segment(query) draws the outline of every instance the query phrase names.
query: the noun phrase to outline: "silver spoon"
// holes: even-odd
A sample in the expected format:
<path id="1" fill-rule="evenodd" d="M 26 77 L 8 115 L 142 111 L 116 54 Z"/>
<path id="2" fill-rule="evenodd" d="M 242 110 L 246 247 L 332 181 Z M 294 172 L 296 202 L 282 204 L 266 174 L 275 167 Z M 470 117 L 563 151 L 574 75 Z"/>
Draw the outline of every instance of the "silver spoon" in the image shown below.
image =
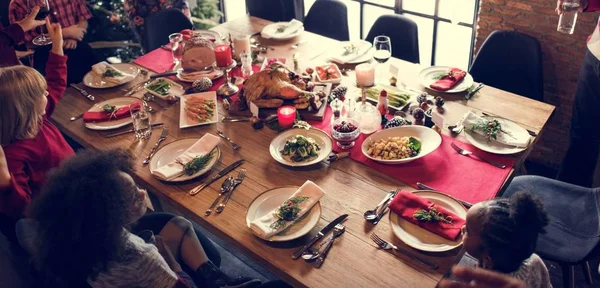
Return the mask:
<path id="1" fill-rule="evenodd" d="M 323 246 L 330 243 L 334 239 L 340 235 L 345 231 L 345 226 L 341 224 L 338 224 L 334 227 L 333 234 L 328 240 L 321 243 L 318 248 L 311 248 L 304 252 L 301 257 L 308 262 L 314 260 L 315 260 L 322 254 L 320 251 Z"/>
<path id="2" fill-rule="evenodd" d="M 367 210 L 363 215 L 366 221 L 372 221 L 376 219 L 378 215 L 379 208 L 386 202 L 395 194 L 395 191 L 390 191 L 386 196 L 375 208 L 371 210 Z"/>

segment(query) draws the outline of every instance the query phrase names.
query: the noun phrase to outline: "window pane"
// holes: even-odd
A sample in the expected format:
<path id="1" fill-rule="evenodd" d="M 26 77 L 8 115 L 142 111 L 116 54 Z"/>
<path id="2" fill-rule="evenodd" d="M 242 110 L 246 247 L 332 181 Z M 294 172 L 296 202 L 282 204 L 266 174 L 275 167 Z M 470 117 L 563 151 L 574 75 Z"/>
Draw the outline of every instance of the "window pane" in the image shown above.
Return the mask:
<path id="1" fill-rule="evenodd" d="M 347 5 L 348 11 L 348 21 L 350 37 L 350 40 L 357 40 L 361 39 L 360 34 L 360 29 L 361 25 L 360 20 L 360 3 L 355 1 L 347 0 L 342 1 Z"/>
<path id="2" fill-rule="evenodd" d="M 304 0 L 304 8 L 305 16 L 307 15 L 310 9 L 316 0 Z"/>
<path id="3" fill-rule="evenodd" d="M 444 18 L 449 19 L 454 22 L 460 22 L 465 23 L 472 24 L 475 10 L 475 0 L 440 0 L 440 4 L 438 12 L 438 16 Z"/>
<path id="4" fill-rule="evenodd" d="M 381 5 L 387 6 L 391 8 L 394 8 L 395 4 L 395 0 L 367 0 L 365 1 Z"/>
<path id="5" fill-rule="evenodd" d="M 365 39 L 368 34 L 370 29 L 373 25 L 379 16 L 386 14 L 394 14 L 394 10 L 381 8 L 376 6 L 365 4 L 364 5 L 364 10 L 363 37 Z"/>
<path id="6" fill-rule="evenodd" d="M 471 49 L 471 43 L 472 29 L 466 27 L 443 22 L 438 22 L 438 26 L 436 48 L 436 58 L 435 65 L 450 66 L 460 68 L 465 70 L 468 69 L 469 57 Z"/>
<path id="7" fill-rule="evenodd" d="M 224 3 L 226 14 L 227 21 L 231 21 L 244 16 L 246 15 L 246 7 L 245 2 L 241 3 L 236 0 L 228 0 L 224 2 Z"/>
<path id="8" fill-rule="evenodd" d="M 429 15 L 434 15 L 435 7 L 435 0 L 403 0 L 402 3 L 402 10 L 406 10 L 414 12 L 417 12 Z M 449 1 L 454 1 L 452 0 L 446 0 Z"/>
<path id="9" fill-rule="evenodd" d="M 434 20 L 412 15 L 407 14 L 403 15 L 415 21 L 418 27 L 419 40 L 419 44 L 420 64 L 427 66 L 431 64 L 431 60 L 433 33 L 433 21 Z"/>

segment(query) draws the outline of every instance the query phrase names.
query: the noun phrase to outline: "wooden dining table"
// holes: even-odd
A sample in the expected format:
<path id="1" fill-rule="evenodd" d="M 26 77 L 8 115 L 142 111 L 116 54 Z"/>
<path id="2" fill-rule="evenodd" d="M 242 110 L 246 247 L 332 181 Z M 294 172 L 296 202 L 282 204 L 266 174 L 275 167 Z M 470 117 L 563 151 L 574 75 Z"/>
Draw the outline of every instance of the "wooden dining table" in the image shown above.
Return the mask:
<path id="1" fill-rule="evenodd" d="M 425 253 L 410 248 L 394 236 L 387 216 L 376 227 L 363 219 L 363 213 L 372 208 L 391 190 L 398 187 L 411 191 L 412 187 L 355 161 L 344 159 L 328 164 L 320 163 L 310 167 L 292 168 L 279 164 L 269 154 L 269 143 L 278 133 L 267 128 L 254 130 L 248 122 L 220 123 L 179 130 L 179 104 L 160 103 L 166 110 L 154 103 L 149 104 L 157 110 L 152 117 L 152 123 L 163 122 L 170 129 L 165 144 L 184 138 L 199 138 L 206 133 L 216 134 L 219 129 L 243 148 L 234 151 L 225 140 L 219 145 L 222 155 L 211 173 L 191 181 L 180 183 L 169 183 L 157 179 L 142 162 L 161 134 L 156 128 L 148 140 L 136 141 L 133 133 L 106 139 L 105 134 L 122 130 L 100 131 L 86 129 L 81 120 L 69 121 L 71 117 L 88 110 L 95 103 L 125 95 L 124 90 L 143 80 L 137 77 L 133 82 L 110 89 L 85 89 L 96 97 L 96 101 L 92 103 L 73 88 L 67 90 L 52 116 L 52 120 L 60 130 L 86 148 L 103 150 L 119 148 L 128 149 L 135 159 L 136 172 L 133 176 L 137 183 L 185 216 L 207 229 L 292 285 L 302 287 L 434 287 L 465 252 L 459 248 L 443 253 Z M 252 233 L 246 222 L 246 208 L 260 193 L 276 187 L 301 185 L 307 180 L 312 180 L 327 192 L 321 200 L 322 213 L 320 221 L 310 234 L 294 241 L 278 243 L 261 240 Z M 538 134 L 532 141 L 531 147 L 536 144 L 554 110 L 554 106 L 487 86 L 469 101 L 464 99 L 464 94 L 442 94 L 446 102 L 445 123 L 455 123 L 469 110 L 479 113 L 484 112 L 506 118 Z M 325 63 L 328 51 L 340 45 L 338 41 L 305 31 L 295 39 L 279 42 L 261 39 L 262 44 L 270 47 L 266 56 L 291 58 L 296 53 L 302 67 Z M 323 227 L 341 214 L 350 214 L 345 223 L 346 233 L 338 239 L 322 267 L 318 269 L 303 260 L 293 260 L 291 254 L 304 244 Z M 189 191 L 226 166 L 239 159 L 246 159 L 241 168 L 247 169 L 247 177 L 235 192 L 223 213 L 205 217 L 204 212 L 217 196 L 222 181 L 215 182 L 195 196 L 190 196 Z M 243 17 L 212 28 L 223 35 L 234 34 L 255 34 L 271 22 L 253 17 Z M 410 87 L 425 90 L 417 81 L 418 72 L 425 66 L 391 58 L 381 69 L 393 62 L 399 69 L 399 81 Z M 435 270 L 423 266 L 409 256 L 399 253 L 392 254 L 379 249 L 369 237 L 373 232 L 397 245 L 405 251 L 439 265 Z M 521 153 L 508 156 L 516 160 L 513 172 L 519 168 L 530 152 L 530 148 Z M 228 116 L 227 111 L 219 104 L 219 117 Z M 351 70 L 343 82 L 351 83 L 354 78 Z M 510 182 L 511 174 L 504 183 Z"/>

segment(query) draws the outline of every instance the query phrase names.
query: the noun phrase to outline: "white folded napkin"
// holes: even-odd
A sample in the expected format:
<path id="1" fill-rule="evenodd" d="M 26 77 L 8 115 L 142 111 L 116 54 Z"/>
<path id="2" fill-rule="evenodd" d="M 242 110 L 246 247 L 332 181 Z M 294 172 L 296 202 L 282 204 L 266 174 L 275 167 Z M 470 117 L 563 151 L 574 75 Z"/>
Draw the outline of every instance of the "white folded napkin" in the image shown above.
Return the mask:
<path id="1" fill-rule="evenodd" d="M 269 29 L 265 29 L 261 32 L 261 36 L 266 39 L 273 38 L 284 38 L 289 36 L 295 33 L 302 27 L 303 27 L 303 23 L 302 22 L 295 19 L 292 19 L 287 25 L 284 31 L 280 33 L 277 33 L 277 26 L 271 26 Z"/>
<path id="2" fill-rule="evenodd" d="M 331 58 L 332 60 L 341 64 L 345 64 L 362 56 L 370 50 L 372 46 L 371 43 L 364 41 L 357 41 L 355 42 L 351 42 L 350 45 L 355 45 L 357 48 L 356 52 L 351 54 L 345 55 L 344 54 L 346 50 L 345 47 L 341 47 L 333 54 Z"/>
<path id="3" fill-rule="evenodd" d="M 207 133 L 189 148 L 182 154 L 177 157 L 169 163 L 153 171 L 151 173 L 165 180 L 170 180 L 179 177 L 183 172 L 183 166 L 176 162 L 186 163 L 190 161 L 196 157 L 204 155 L 211 152 L 218 144 L 220 142 L 220 138 L 210 133 Z"/>
<path id="4" fill-rule="evenodd" d="M 521 147 L 527 147 L 530 141 L 531 137 L 527 134 L 519 135 L 522 133 L 509 133 L 512 131 L 506 131 L 504 126 L 502 129 L 510 134 L 499 132 L 501 133 L 497 133 L 497 137 L 494 141 L 510 146 Z M 470 111 L 469 111 L 464 118 L 463 123 L 464 127 L 470 131 L 472 126 L 476 123 L 485 119 L 481 117 Z M 479 130 L 475 130 L 475 133 L 482 135 L 484 135 L 484 132 Z"/>
<path id="5" fill-rule="evenodd" d="M 308 179 L 301 187 L 292 194 L 288 200 L 298 197 L 307 197 L 309 198 L 297 205 L 302 209 L 298 213 L 296 219 L 299 219 L 313 207 L 325 194 L 324 190 Z M 277 234 L 291 226 L 296 221 L 287 221 L 276 229 L 270 226 L 280 218 L 276 217 L 278 210 L 278 208 L 257 219 L 250 223 L 250 228 L 257 234 L 264 238 L 269 238 L 272 236 Z"/>
<path id="6" fill-rule="evenodd" d="M 100 76 L 103 76 L 107 69 L 110 68 L 119 72 L 123 75 L 120 76 L 114 77 L 103 77 L 103 79 L 107 82 L 115 83 L 116 84 L 120 84 L 133 80 L 133 76 L 118 69 L 108 63 L 104 61 L 93 65 L 92 67 L 92 71 L 96 74 Z"/>

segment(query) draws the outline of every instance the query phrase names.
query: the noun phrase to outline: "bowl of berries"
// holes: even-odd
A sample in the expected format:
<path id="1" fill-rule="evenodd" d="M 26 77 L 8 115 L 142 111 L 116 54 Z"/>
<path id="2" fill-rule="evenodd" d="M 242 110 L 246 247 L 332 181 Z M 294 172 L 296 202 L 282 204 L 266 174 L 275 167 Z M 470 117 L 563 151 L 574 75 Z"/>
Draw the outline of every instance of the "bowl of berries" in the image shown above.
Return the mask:
<path id="1" fill-rule="evenodd" d="M 331 133 L 332 137 L 336 142 L 339 147 L 343 149 L 347 149 L 352 148 L 355 144 L 355 140 L 360 136 L 360 130 L 354 120 L 350 119 L 342 119 L 332 122 L 332 126 Z"/>

